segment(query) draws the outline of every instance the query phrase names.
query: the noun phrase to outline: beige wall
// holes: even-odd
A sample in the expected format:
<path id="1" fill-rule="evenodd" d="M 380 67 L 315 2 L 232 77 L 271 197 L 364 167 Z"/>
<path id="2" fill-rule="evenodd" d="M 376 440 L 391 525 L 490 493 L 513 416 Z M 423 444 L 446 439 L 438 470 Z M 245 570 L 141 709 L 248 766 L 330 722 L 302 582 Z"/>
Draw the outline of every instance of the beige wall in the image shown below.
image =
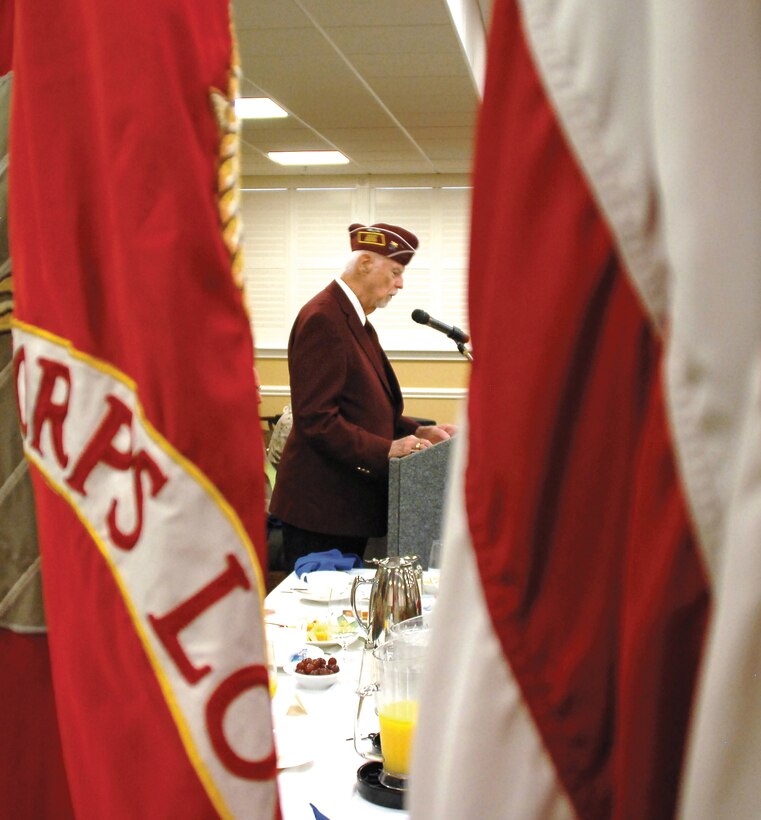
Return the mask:
<path id="1" fill-rule="evenodd" d="M 441 423 L 457 423 L 463 406 L 470 372 L 470 364 L 464 359 L 396 359 L 392 358 L 392 363 L 405 396 L 405 412 L 409 415 L 433 419 Z M 257 357 L 257 368 L 262 388 L 262 401 L 260 416 L 277 415 L 289 401 L 287 360 L 282 357 L 263 357 Z"/>

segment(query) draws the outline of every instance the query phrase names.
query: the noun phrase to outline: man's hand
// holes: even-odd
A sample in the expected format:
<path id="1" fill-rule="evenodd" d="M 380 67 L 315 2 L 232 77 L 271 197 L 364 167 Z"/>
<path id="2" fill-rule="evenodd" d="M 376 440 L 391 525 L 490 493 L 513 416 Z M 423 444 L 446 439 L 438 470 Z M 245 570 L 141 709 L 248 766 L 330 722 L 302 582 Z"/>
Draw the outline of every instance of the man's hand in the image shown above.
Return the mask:
<path id="1" fill-rule="evenodd" d="M 449 424 L 442 424 L 440 425 L 431 425 L 418 427 L 414 434 L 419 438 L 424 439 L 432 443 L 437 443 L 448 439 L 456 434 L 458 426 Z"/>
<path id="2" fill-rule="evenodd" d="M 410 435 L 403 438 L 393 441 L 389 453 L 389 458 L 398 458 L 406 456 L 412 453 L 421 451 L 426 448 L 432 446 L 431 442 L 415 435 Z"/>

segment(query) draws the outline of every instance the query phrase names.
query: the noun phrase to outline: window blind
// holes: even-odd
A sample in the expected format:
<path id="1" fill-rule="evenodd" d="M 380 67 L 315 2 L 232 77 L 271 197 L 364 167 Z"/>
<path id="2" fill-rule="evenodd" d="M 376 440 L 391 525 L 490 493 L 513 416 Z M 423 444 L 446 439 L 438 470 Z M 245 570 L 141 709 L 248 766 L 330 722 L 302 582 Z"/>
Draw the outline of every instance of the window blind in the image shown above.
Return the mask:
<path id="1" fill-rule="evenodd" d="M 386 222 L 403 226 L 419 236 L 420 248 L 405 272 L 404 287 L 387 308 L 374 312 L 371 318 L 386 351 L 457 352 L 453 342 L 441 334 L 411 321 L 410 313 L 420 307 L 437 318 L 467 330 L 466 290 L 471 189 L 467 187 L 418 187 L 357 185 L 348 187 L 304 187 L 243 189 L 242 212 L 244 223 L 244 287 L 258 351 L 285 351 L 292 323 L 301 306 L 343 271 L 350 252 L 348 226 L 353 222 Z"/>

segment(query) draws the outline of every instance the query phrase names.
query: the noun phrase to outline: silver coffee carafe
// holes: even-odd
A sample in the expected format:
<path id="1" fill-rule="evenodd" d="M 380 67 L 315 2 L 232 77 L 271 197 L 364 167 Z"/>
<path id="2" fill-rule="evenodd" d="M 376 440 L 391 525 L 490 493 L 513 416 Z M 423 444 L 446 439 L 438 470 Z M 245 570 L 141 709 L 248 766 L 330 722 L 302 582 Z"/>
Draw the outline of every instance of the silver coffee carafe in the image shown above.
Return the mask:
<path id="1" fill-rule="evenodd" d="M 370 561 L 378 567 L 373 579 L 357 577 L 352 584 L 351 603 L 356 619 L 365 631 L 367 643 L 376 647 L 386 631 L 396 624 L 421 614 L 421 570 L 417 556 L 390 556 L 382 559 L 374 559 Z M 357 592 L 362 585 L 371 585 L 371 589 L 367 617 L 365 621 L 357 605 Z"/>

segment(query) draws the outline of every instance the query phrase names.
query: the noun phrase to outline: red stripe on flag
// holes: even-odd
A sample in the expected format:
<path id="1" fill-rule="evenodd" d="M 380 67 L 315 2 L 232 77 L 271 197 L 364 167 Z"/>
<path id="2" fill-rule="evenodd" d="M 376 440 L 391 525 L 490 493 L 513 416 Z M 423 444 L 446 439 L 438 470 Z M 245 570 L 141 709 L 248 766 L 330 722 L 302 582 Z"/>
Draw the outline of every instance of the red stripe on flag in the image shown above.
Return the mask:
<path id="1" fill-rule="evenodd" d="M 3 662 L 0 683 L 0 804 L 2 816 L 19 820 L 67 820 L 74 817 L 62 756 L 51 676 L 47 635 L 18 634 L 6 629 L 0 629 L 0 656 Z"/>
<path id="2" fill-rule="evenodd" d="M 0 10 L 0 76 L 4 75 L 12 69 L 14 17 L 15 0 L 4 0 L 2 10 Z"/>
<path id="3" fill-rule="evenodd" d="M 675 471 L 661 388 L 661 346 L 627 277 L 610 234 L 558 126 L 527 49 L 514 1 L 495 5 L 486 90 L 477 150 L 471 254 L 470 315 L 475 361 L 470 389 L 470 442 L 466 484 L 467 509 L 482 582 L 497 635 L 563 783 L 581 817 L 669 817 L 675 803 L 690 700 L 708 606 L 707 589 Z"/>

